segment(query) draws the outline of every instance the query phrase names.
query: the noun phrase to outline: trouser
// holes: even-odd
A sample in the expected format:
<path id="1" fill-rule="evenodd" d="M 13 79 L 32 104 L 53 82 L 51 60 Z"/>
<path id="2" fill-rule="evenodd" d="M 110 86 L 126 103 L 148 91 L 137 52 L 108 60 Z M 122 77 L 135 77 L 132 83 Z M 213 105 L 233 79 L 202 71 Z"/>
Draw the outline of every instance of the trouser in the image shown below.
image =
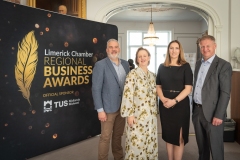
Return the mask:
<path id="1" fill-rule="evenodd" d="M 98 159 L 101 160 L 106 160 L 108 159 L 108 155 L 110 143 L 110 140 L 112 140 L 111 145 L 112 143 L 112 152 L 115 160 L 122 160 L 123 158 L 123 149 L 121 144 L 121 140 L 123 133 L 125 125 L 125 118 L 122 118 L 120 114 L 120 111 L 118 111 L 114 113 L 107 113 L 107 121 L 103 122 L 101 122 L 101 134 L 99 142 L 98 151 Z"/>
<path id="2" fill-rule="evenodd" d="M 196 137 L 198 147 L 199 151 L 199 160 L 210 160 L 210 153 L 211 151 L 212 159 L 215 160 L 224 160 L 224 148 L 223 139 L 224 127 L 224 123 L 220 124 L 222 125 L 216 126 L 212 125 L 212 123 L 207 121 L 203 113 L 202 107 L 199 107 L 195 105 L 195 106 L 192 119 L 193 121 Z"/>

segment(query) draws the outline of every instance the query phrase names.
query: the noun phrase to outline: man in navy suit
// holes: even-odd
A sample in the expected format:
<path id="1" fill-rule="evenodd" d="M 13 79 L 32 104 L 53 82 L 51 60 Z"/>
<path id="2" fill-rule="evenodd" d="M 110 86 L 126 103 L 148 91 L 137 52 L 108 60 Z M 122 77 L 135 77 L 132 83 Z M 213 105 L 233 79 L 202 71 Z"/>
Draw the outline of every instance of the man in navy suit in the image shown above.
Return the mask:
<path id="1" fill-rule="evenodd" d="M 215 53 L 216 45 L 214 36 L 207 35 L 200 38 L 199 43 L 200 48 L 203 58 L 197 61 L 194 76 L 193 99 L 193 114 L 192 118 L 195 130 L 196 138 L 198 146 L 199 152 L 199 160 L 210 160 L 210 151 L 213 160 L 224 160 L 224 146 L 223 142 L 224 124 L 224 120 L 226 115 L 226 111 L 230 98 L 231 82 L 232 68 L 230 63 L 218 57 Z"/>
<path id="2" fill-rule="evenodd" d="M 120 109 L 122 97 L 123 90 L 126 77 L 129 71 L 129 66 L 128 62 L 124 60 L 119 58 L 120 50 L 118 41 L 114 39 L 110 39 L 107 43 L 107 47 L 106 50 L 108 57 L 101 60 L 96 63 L 93 69 L 92 80 L 92 92 L 95 108 L 98 113 L 98 117 L 101 123 L 101 134 L 99 142 L 98 151 L 98 160 L 108 160 L 108 154 L 109 150 L 110 140 L 112 141 L 112 152 L 115 160 L 123 160 L 123 149 L 121 145 L 121 138 L 123 134 L 125 123 L 125 119 L 121 117 L 120 113 Z"/>

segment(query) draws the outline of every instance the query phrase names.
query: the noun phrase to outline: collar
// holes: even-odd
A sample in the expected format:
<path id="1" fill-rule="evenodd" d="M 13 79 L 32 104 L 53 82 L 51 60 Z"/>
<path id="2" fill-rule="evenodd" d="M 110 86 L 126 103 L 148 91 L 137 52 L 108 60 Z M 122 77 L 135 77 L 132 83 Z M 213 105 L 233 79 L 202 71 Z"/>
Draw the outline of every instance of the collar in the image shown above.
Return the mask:
<path id="1" fill-rule="evenodd" d="M 207 60 L 205 62 L 203 58 L 201 59 L 201 63 L 206 63 L 207 62 L 211 64 L 214 59 L 216 55 L 215 54 Z"/>
<path id="2" fill-rule="evenodd" d="M 114 62 L 108 57 L 111 63 L 114 65 L 118 66 L 115 62 Z M 118 58 L 119 62 L 119 66 L 121 63 L 121 59 L 119 58 Z"/>
<path id="3" fill-rule="evenodd" d="M 137 67 L 136 70 L 137 74 L 143 79 L 149 79 L 150 77 L 149 69 L 147 74 L 139 67 Z"/>

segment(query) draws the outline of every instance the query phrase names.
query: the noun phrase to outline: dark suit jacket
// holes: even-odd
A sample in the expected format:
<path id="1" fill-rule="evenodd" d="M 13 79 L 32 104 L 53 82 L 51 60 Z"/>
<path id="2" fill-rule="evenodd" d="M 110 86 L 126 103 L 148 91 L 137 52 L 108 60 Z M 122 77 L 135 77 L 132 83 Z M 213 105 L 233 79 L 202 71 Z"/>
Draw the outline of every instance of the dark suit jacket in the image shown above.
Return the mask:
<path id="1" fill-rule="evenodd" d="M 213 117 L 215 117 L 224 120 L 225 118 L 226 110 L 229 102 L 230 96 L 231 86 L 231 82 L 232 68 L 230 63 L 222 59 L 217 56 L 216 55 L 209 69 L 207 74 L 203 85 L 201 94 L 202 98 L 202 106 L 204 115 L 207 121 L 212 122 Z M 197 60 L 195 70 L 194 77 L 193 98 L 192 98 L 194 101 L 194 94 L 195 86 L 198 74 L 201 64 L 201 60 Z M 193 112 L 194 114 L 194 109 L 195 105 L 193 103 Z"/>
<path id="2" fill-rule="evenodd" d="M 113 113 L 117 111 L 120 107 L 121 102 L 122 98 L 122 89 L 120 85 L 117 73 L 112 63 L 108 57 L 101 60 L 96 63 L 93 69 L 92 80 L 92 92 L 95 108 L 96 110 L 102 108 L 103 108 L 106 113 Z M 129 71 L 129 66 L 128 62 L 122 59 L 121 58 L 121 63 L 127 75 Z"/>

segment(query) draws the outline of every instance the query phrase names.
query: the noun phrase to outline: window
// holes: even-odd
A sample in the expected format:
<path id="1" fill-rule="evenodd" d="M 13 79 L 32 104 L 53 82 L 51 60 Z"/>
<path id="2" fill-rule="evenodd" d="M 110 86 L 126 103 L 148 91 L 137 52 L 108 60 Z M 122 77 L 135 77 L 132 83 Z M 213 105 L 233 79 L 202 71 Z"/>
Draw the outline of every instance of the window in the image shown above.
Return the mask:
<path id="1" fill-rule="evenodd" d="M 167 46 L 171 40 L 171 31 L 156 31 L 156 35 L 159 37 L 159 41 L 158 42 L 155 46 L 151 46 L 144 44 L 143 39 L 147 32 L 141 31 L 128 31 L 128 43 L 127 41 L 128 47 L 128 56 L 127 54 L 128 59 L 133 59 L 135 62 L 135 57 L 137 49 L 140 47 L 146 48 L 150 53 L 151 55 L 150 65 L 148 67 L 149 70 L 155 73 L 156 73 L 158 68 L 160 64 L 164 62 L 166 53 L 167 53 Z"/>

